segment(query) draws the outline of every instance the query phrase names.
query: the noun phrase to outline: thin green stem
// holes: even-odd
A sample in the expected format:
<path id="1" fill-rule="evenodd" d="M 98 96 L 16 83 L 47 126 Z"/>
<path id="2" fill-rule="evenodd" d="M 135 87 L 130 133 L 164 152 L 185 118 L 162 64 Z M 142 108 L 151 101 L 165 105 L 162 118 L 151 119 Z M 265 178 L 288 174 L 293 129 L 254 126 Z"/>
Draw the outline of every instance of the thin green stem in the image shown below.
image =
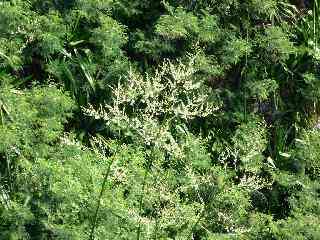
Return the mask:
<path id="1" fill-rule="evenodd" d="M 0 100 L 0 111 L 1 121 L 1 125 L 5 124 L 4 123 L 4 119 L 2 107 L 2 103 Z"/>
<path id="2" fill-rule="evenodd" d="M 154 240 L 157 240 L 158 238 L 159 222 L 159 216 L 157 213 L 155 221 Z M 160 190 L 158 187 L 158 200 L 160 204 L 161 199 L 160 194 Z M 155 180 L 155 182 L 153 182 L 157 185 L 155 186 L 160 186 L 156 183 L 158 182 L 158 177 L 156 177 Z M 160 208 L 159 211 L 160 213 Z"/>
<path id="3" fill-rule="evenodd" d="M 157 240 L 158 239 L 158 235 L 159 221 L 158 217 L 156 217 L 155 230 L 154 236 L 154 240 Z"/>
<path id="4" fill-rule="evenodd" d="M 198 225 L 200 221 L 204 216 L 205 212 L 205 208 L 204 206 L 197 220 L 194 225 L 193 225 L 191 229 L 190 237 L 191 239 L 194 231 Z"/>
<path id="5" fill-rule="evenodd" d="M 315 51 L 317 48 L 317 34 L 316 27 L 317 21 L 316 17 L 317 13 L 316 8 L 317 10 L 317 0 L 314 1 L 313 10 L 313 31 L 314 45 Z"/>
<path id="6" fill-rule="evenodd" d="M 144 191 L 146 183 L 147 173 L 149 172 L 145 171 L 144 179 L 143 179 L 142 192 L 140 196 L 139 203 L 139 214 L 141 214 L 142 210 L 142 204 L 144 195 Z M 137 240 L 141 239 L 140 238 L 141 232 L 141 220 L 139 217 L 139 220 L 137 232 Z"/>
<path id="7" fill-rule="evenodd" d="M 246 33 L 246 45 L 247 43 L 245 58 L 245 66 L 244 79 L 246 83 L 247 77 L 248 60 L 248 54 L 249 38 L 249 31 L 247 26 Z M 244 120 L 247 121 L 247 95 L 246 88 L 244 85 Z M 248 20 L 250 22 L 249 10 L 247 8 Z"/>
<path id="8" fill-rule="evenodd" d="M 103 195 L 105 191 L 105 186 L 107 182 L 108 177 L 110 173 L 112 163 L 114 162 L 112 160 L 109 165 L 106 173 L 104 177 L 102 185 L 99 196 L 96 210 L 93 218 L 92 225 L 89 238 L 91 240 L 95 239 L 94 238 L 94 234 L 95 230 L 98 220 L 98 215 L 101 204 L 101 200 Z"/>
<path id="9" fill-rule="evenodd" d="M 10 191 L 11 192 L 13 192 L 13 183 L 11 171 L 11 164 L 8 153 L 7 152 L 5 153 L 6 159 L 7 168 L 8 176 L 8 183 Z"/>
<path id="10" fill-rule="evenodd" d="M 320 21 L 319 20 L 319 13 L 318 4 L 318 0 L 314 0 L 313 9 L 313 32 L 314 50 L 315 54 L 319 54 L 317 53 L 318 49 L 318 25 Z M 314 70 L 316 73 L 317 69 L 317 65 L 318 64 L 314 63 Z M 314 112 L 316 112 L 316 102 L 314 102 Z"/>

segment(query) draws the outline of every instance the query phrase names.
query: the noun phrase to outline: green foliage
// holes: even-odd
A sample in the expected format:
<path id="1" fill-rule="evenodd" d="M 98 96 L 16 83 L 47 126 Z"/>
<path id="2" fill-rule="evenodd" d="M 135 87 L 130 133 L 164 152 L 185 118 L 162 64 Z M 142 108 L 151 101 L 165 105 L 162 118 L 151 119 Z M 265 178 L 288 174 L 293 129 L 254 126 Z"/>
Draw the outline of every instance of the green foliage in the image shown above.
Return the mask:
<path id="1" fill-rule="evenodd" d="M 297 146 L 294 152 L 294 153 L 293 157 L 298 160 L 298 163 L 302 165 L 305 170 L 306 174 L 310 176 L 310 178 L 318 180 L 320 176 L 320 171 L 319 152 L 320 148 L 319 135 L 320 134 L 318 129 L 314 130 L 312 130 L 304 132 L 301 137 L 297 140 Z"/>
<path id="2" fill-rule="evenodd" d="M 101 26 L 100 27 L 93 30 L 91 39 L 90 40 L 91 42 L 101 48 L 102 56 L 110 61 L 111 60 L 120 55 L 121 55 L 121 47 L 125 44 L 127 40 L 125 32 L 125 29 L 119 24 L 116 21 L 109 17 L 105 17 L 100 20 L 101 24 Z"/>
<path id="3" fill-rule="evenodd" d="M 263 123 L 257 122 L 252 121 L 247 124 L 240 125 L 236 131 L 234 136 L 232 137 L 232 141 L 235 154 L 239 157 L 239 159 L 244 166 L 244 169 L 253 171 L 257 171 L 261 167 L 263 158 L 262 154 L 265 149 L 267 145 L 266 134 L 266 129 Z"/>
<path id="4" fill-rule="evenodd" d="M 0 239 L 156 239 L 204 240 L 212 239 L 319 239 L 320 226 L 319 183 L 320 170 L 319 113 L 319 1 L 233 0 L 173 0 L 163 1 L 131 0 L 74 0 L 70 1 L 54 0 L 0 1 Z"/>
<path id="5" fill-rule="evenodd" d="M 257 39 L 258 43 L 265 52 L 264 53 L 264 57 L 268 60 L 272 62 L 278 62 L 278 61 L 282 62 L 288 59 L 289 55 L 293 53 L 294 53 L 294 47 L 287 34 L 279 27 L 271 27 L 266 29 L 265 35 L 261 36 Z"/>
<path id="6" fill-rule="evenodd" d="M 319 220 L 318 216 L 320 207 L 318 199 L 319 197 L 317 192 L 319 188 L 319 183 L 311 181 L 307 178 L 302 177 L 298 178 L 293 175 L 289 175 L 277 172 L 275 178 L 278 187 L 277 191 L 273 188 L 270 200 L 275 200 L 281 196 L 281 192 L 278 191 L 280 186 L 286 192 L 287 202 L 288 205 L 286 207 L 290 209 L 290 212 L 286 219 L 275 220 L 271 217 L 265 214 L 255 214 L 251 216 L 250 221 L 252 225 L 252 230 L 248 235 L 248 239 L 317 239 L 319 236 Z"/>
<path id="7" fill-rule="evenodd" d="M 165 15 L 161 16 L 157 24 L 156 31 L 156 33 L 166 38 L 171 39 L 187 38 L 190 35 L 195 34 L 199 32 L 199 29 L 198 20 L 193 14 L 185 12 L 182 8 L 178 8 L 174 11 L 172 11 L 171 15 Z"/>

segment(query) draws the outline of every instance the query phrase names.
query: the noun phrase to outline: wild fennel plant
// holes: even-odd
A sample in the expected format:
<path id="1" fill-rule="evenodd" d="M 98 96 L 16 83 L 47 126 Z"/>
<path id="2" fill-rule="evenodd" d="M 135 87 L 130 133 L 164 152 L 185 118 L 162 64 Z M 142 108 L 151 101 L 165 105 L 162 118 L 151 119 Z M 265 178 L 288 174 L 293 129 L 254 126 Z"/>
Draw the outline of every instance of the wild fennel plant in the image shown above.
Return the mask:
<path id="1" fill-rule="evenodd" d="M 0 1 L 0 239 L 141 239 L 320 239 L 319 173 L 319 103 L 320 95 L 319 72 L 319 1 L 233 0 L 162 1 L 130 0 L 78 0 L 70 1 L 54 0 Z"/>

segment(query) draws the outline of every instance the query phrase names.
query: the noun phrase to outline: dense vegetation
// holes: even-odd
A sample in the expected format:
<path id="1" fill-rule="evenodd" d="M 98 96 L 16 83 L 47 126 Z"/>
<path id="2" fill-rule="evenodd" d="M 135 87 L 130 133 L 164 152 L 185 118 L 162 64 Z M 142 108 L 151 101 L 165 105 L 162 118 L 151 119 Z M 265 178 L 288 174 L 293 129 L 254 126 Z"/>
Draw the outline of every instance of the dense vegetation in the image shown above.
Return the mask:
<path id="1" fill-rule="evenodd" d="M 0 239 L 9 240 L 31 239 L 110 239 L 137 240 L 194 239 L 278 239 L 285 240 L 320 239 L 320 88 L 319 8 L 318 1 L 260 0 L 57 0 L 0 0 Z"/>

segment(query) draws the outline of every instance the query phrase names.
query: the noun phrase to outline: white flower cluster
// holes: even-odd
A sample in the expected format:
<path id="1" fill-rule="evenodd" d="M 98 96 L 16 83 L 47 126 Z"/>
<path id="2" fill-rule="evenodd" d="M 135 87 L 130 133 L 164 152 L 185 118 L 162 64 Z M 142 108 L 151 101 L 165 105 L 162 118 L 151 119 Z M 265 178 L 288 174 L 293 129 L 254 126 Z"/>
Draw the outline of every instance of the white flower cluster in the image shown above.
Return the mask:
<path id="1" fill-rule="evenodd" d="M 216 103 L 210 99 L 210 88 L 196 79 L 196 70 L 194 67 L 194 59 L 190 57 L 190 61 L 186 64 L 179 62 L 176 65 L 169 61 L 165 61 L 161 68 L 155 72 L 153 76 L 147 75 L 144 77 L 137 73 L 131 70 L 128 75 L 124 83 L 119 82 L 117 87 L 112 89 L 114 97 L 112 104 L 107 104 L 101 107 L 97 110 L 92 107 L 84 110 L 87 114 L 96 118 L 105 120 L 107 125 L 113 130 L 121 134 L 134 137 L 136 141 L 141 141 L 145 145 L 150 145 L 163 148 L 169 152 L 173 152 L 177 154 L 181 152 L 173 136 L 171 135 L 170 128 L 178 123 L 185 123 L 196 118 L 206 117 L 213 114 L 218 108 Z"/>

